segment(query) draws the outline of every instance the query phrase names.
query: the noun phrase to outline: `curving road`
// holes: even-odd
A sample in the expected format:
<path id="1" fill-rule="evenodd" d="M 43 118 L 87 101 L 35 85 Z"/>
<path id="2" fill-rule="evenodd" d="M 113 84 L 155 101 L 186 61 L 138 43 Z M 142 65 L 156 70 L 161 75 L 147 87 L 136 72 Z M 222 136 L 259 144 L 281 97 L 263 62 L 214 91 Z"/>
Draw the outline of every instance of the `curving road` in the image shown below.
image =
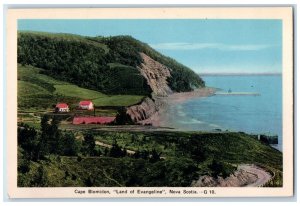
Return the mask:
<path id="1" fill-rule="evenodd" d="M 238 169 L 239 169 L 251 174 L 255 175 L 257 178 L 257 180 L 255 182 L 245 185 L 245 187 L 258 187 L 262 186 L 266 183 L 272 178 L 271 174 L 261 168 L 258 167 L 254 165 L 244 164 L 240 165 L 239 164 Z"/>

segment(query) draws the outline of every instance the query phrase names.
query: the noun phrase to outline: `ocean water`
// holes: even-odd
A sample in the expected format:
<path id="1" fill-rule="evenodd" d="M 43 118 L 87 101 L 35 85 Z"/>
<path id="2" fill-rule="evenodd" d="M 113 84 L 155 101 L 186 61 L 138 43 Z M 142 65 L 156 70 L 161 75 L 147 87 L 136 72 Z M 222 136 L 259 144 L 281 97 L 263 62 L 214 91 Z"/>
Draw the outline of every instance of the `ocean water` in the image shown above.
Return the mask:
<path id="1" fill-rule="evenodd" d="M 181 104 L 174 105 L 170 107 L 166 114 L 168 122 L 168 126 L 184 130 L 200 130 L 209 131 L 217 129 L 233 131 L 241 131 L 253 134 L 257 134 L 278 135 L 279 141 L 279 145 L 273 146 L 282 151 L 282 79 L 281 75 L 253 75 L 227 76 L 206 76 L 202 77 L 205 81 L 208 87 L 218 88 L 220 92 L 228 92 L 229 88 L 233 92 L 256 92 L 260 94 L 259 96 L 231 95 L 216 95 L 209 97 L 198 98 L 189 100 Z"/>

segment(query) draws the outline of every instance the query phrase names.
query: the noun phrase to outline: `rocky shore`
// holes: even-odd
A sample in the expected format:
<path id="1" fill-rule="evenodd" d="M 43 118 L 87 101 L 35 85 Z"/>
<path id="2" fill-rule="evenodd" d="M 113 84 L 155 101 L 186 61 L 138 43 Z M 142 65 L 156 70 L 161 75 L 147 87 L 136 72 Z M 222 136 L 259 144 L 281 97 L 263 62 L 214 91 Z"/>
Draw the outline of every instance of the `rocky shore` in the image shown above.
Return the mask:
<path id="1" fill-rule="evenodd" d="M 152 91 L 151 97 L 147 97 L 139 104 L 128 107 L 126 112 L 135 123 L 143 125 L 161 126 L 161 122 L 163 121 L 164 112 L 165 112 L 169 105 L 183 103 L 183 102 L 193 98 L 207 97 L 215 94 L 215 89 L 206 87 L 197 89 L 193 90 L 195 91 L 177 93 L 173 92 L 169 86 L 167 79 L 171 76 L 170 72 L 172 69 L 167 67 L 151 58 L 144 53 L 140 53 L 141 58 L 143 59 L 143 63 L 136 68 L 141 71 L 140 72 L 145 78 Z"/>
<path id="2" fill-rule="evenodd" d="M 132 106 L 127 109 L 127 113 L 130 115 L 133 120 L 139 124 L 157 126 L 155 127 L 161 126 L 164 119 L 164 113 L 170 105 L 175 104 L 180 104 L 186 101 L 194 98 L 198 98 L 212 96 L 215 92 L 215 88 L 208 88 L 206 87 L 204 88 L 197 89 L 191 92 L 173 93 L 167 96 L 159 96 L 153 95 L 153 99 L 147 98 L 140 104 Z"/>

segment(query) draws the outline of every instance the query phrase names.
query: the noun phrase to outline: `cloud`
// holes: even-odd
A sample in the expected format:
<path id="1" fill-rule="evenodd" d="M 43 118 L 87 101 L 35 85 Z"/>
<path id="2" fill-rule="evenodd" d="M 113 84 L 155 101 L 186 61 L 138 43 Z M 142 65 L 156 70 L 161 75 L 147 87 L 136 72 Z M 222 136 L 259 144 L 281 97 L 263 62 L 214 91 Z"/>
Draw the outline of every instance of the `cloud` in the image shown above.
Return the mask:
<path id="1" fill-rule="evenodd" d="M 154 48 L 160 50 L 194 50 L 213 49 L 223 51 L 256 51 L 266 49 L 271 47 L 271 45 L 255 44 L 235 45 L 226 44 L 214 43 L 159 43 L 157 44 L 149 44 Z"/>

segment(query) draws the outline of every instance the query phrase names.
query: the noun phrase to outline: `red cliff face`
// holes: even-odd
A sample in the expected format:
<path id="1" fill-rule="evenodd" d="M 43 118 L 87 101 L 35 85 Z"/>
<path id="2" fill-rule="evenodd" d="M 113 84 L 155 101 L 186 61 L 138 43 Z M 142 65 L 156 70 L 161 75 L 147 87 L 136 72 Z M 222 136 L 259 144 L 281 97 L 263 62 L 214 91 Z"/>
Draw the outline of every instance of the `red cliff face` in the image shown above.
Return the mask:
<path id="1" fill-rule="evenodd" d="M 143 62 L 138 68 L 143 76 L 146 78 L 148 84 L 152 90 L 154 95 L 159 96 L 167 96 L 172 93 L 172 91 L 168 85 L 167 78 L 171 76 L 170 71 L 170 69 L 162 64 L 154 60 L 142 52 L 141 54 L 140 54 L 143 60 Z"/>
<path id="2" fill-rule="evenodd" d="M 131 118 L 134 122 L 139 122 L 149 118 L 156 112 L 160 109 L 159 108 L 156 104 L 155 101 L 147 97 L 144 100 L 141 104 L 132 106 L 127 109 L 127 114 L 129 114 Z"/>
<path id="3" fill-rule="evenodd" d="M 171 69 L 156 61 L 151 58 L 142 52 L 141 55 L 143 62 L 138 68 L 140 72 L 146 79 L 148 84 L 152 90 L 152 99 L 148 97 L 144 99 L 144 101 L 138 105 L 133 105 L 135 106 L 128 107 L 127 112 L 130 116 L 133 121 L 138 123 L 142 123 L 141 121 L 145 122 L 144 120 L 148 119 L 158 111 L 162 105 L 162 101 L 159 101 L 159 97 L 165 97 L 173 93 L 168 85 L 167 78 L 171 76 L 170 71 Z"/>

